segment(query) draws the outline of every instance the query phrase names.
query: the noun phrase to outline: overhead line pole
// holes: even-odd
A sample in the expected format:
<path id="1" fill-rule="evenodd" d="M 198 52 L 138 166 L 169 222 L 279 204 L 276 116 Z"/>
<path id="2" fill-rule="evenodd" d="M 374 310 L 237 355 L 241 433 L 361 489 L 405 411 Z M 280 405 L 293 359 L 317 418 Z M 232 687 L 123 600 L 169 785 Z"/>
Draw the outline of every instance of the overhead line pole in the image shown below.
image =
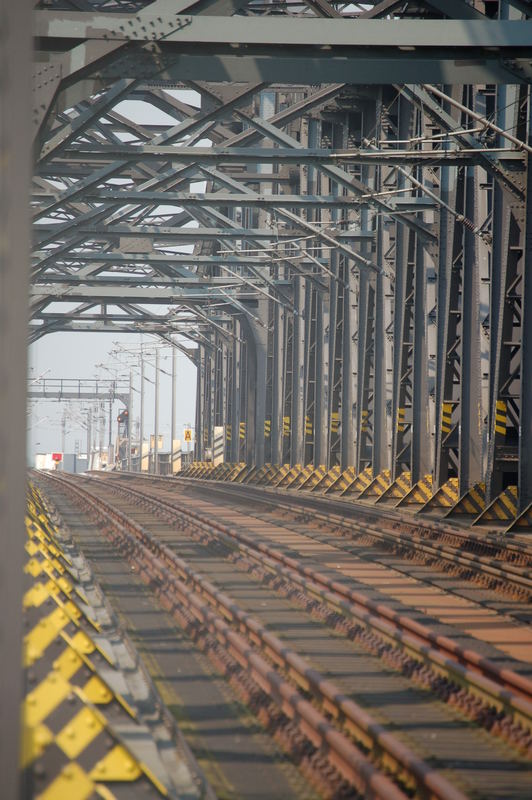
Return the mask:
<path id="1" fill-rule="evenodd" d="M 171 437 L 170 460 L 170 474 L 173 475 L 174 469 L 174 449 L 176 421 L 176 389 L 177 367 L 177 356 L 176 349 L 172 347 L 172 379 L 171 402 Z"/>
<path id="2" fill-rule="evenodd" d="M 158 472 L 158 441 L 159 419 L 159 352 L 156 348 L 155 355 L 155 408 L 154 431 L 153 465 L 153 471 L 156 475 Z"/>

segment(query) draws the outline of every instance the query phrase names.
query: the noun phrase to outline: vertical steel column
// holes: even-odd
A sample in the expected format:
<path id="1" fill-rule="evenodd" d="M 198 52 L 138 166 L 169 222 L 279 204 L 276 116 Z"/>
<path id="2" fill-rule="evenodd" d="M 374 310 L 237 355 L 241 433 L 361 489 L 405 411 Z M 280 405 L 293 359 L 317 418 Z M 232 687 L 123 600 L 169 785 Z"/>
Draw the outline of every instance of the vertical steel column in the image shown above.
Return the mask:
<path id="1" fill-rule="evenodd" d="M 519 487 L 519 505 L 521 512 L 532 503 L 532 350 L 532 159 L 530 154 L 528 158 L 527 179 L 526 184 L 528 188 L 526 206 L 525 239 L 523 275 L 522 301 L 521 306 L 522 322 L 520 408 L 519 465 L 518 483 Z M 529 86 L 528 95 L 528 144 L 532 147 L 532 90 Z"/>
<path id="2" fill-rule="evenodd" d="M 241 408 L 241 359 L 242 355 L 241 350 L 241 326 L 239 320 L 235 319 L 233 329 L 234 333 L 232 363 L 232 394 L 231 417 L 230 421 L 231 429 L 231 461 L 234 463 L 240 461 L 240 448 L 239 431 Z"/>
<path id="3" fill-rule="evenodd" d="M 282 463 L 283 427 L 283 405 L 285 374 L 284 370 L 285 358 L 285 309 L 275 302 L 273 312 L 273 344 L 272 391 L 271 449 L 271 462 L 277 464 Z"/>
<path id="4" fill-rule="evenodd" d="M 324 465 L 328 467 L 330 462 L 328 449 L 330 425 L 329 408 L 329 325 L 330 301 L 328 292 L 318 292 L 317 297 L 316 342 L 315 412 L 314 417 L 314 466 Z"/>
<path id="5" fill-rule="evenodd" d="M 19 794 L 19 729 L 22 677 L 21 658 L 24 533 L 24 508 L 26 483 L 25 444 L 27 304 L 29 252 L 29 197 L 31 152 L 30 88 L 31 38 L 30 3 L 0 0 L 1 45 L 0 50 L 0 213 L 0 317 L 1 324 L 0 347 L 0 437 L 2 457 L 0 461 L 0 527 L 3 545 L 0 563 L 0 645 L 2 656 L 0 675 L 0 772 L 3 800 L 14 800 Z"/>
<path id="6" fill-rule="evenodd" d="M 341 460 L 340 448 L 341 444 L 340 420 L 342 367 L 341 360 L 341 328 L 344 286 L 339 266 L 339 261 L 337 253 L 332 251 L 330 261 L 330 269 L 339 278 L 338 282 L 331 278 L 329 282 L 329 324 L 330 328 L 329 343 L 329 404 L 328 415 L 330 422 L 330 433 L 328 445 L 328 462 L 330 467 L 340 464 Z"/>
<path id="7" fill-rule="evenodd" d="M 212 338 L 213 346 L 209 359 L 209 372 L 208 393 L 206 400 L 208 407 L 207 411 L 208 423 L 208 445 L 211 451 L 211 460 L 214 461 L 215 423 L 216 412 L 217 378 L 218 346 L 219 337 L 215 333 Z"/>
<path id="8" fill-rule="evenodd" d="M 262 319 L 266 319 L 265 327 L 253 324 L 253 344 L 255 373 L 253 415 L 253 439 L 250 443 L 250 453 L 253 463 L 258 467 L 264 466 L 265 442 L 264 431 L 266 412 L 266 379 L 267 359 L 267 302 L 259 301 L 258 314 Z"/>
<path id="9" fill-rule="evenodd" d="M 205 376 L 205 347 L 199 346 L 197 350 L 197 361 L 196 359 L 197 373 L 196 377 L 197 383 L 196 389 L 195 432 L 195 447 L 194 456 L 196 461 L 204 461 L 204 438 L 203 434 L 204 420 L 204 398 Z"/>
<path id="10" fill-rule="evenodd" d="M 304 278 L 297 275 L 294 279 L 294 306 L 296 310 L 293 323 L 294 327 L 292 365 L 293 363 L 292 382 L 291 435 L 291 453 L 290 461 L 292 465 L 304 463 L 305 382 L 305 308 L 304 303 L 305 291 Z"/>
<path id="11" fill-rule="evenodd" d="M 345 263 L 344 270 L 344 280 L 346 284 L 343 294 L 343 318 L 341 348 L 342 355 L 341 362 L 342 376 L 341 399 L 341 465 L 342 469 L 355 465 L 356 452 L 355 431 L 355 422 L 357 410 L 356 403 L 356 390 L 355 377 L 358 372 L 357 348 L 353 344 L 353 337 L 358 329 L 357 311 L 358 277 L 354 270 L 350 268 L 349 263 Z"/>
<path id="12" fill-rule="evenodd" d="M 480 376 L 480 330 L 479 307 L 479 271 L 477 237 L 467 225 L 464 231 L 464 246 L 462 292 L 462 312 L 460 410 L 459 475 L 459 494 L 463 494 L 477 482 L 481 480 L 482 472 L 482 434 Z M 465 217 L 477 223 L 475 169 L 469 166 L 466 170 L 465 195 Z"/>
<path id="13" fill-rule="evenodd" d="M 453 244 L 457 223 L 448 208 L 441 206 L 439 213 L 439 249 L 437 271 L 437 313 L 436 380 L 435 392 L 436 402 L 436 419 L 434 475 L 437 485 L 441 485 L 448 478 L 448 454 L 444 446 L 448 426 L 443 424 L 443 406 L 448 390 L 450 364 L 448 360 L 449 344 L 449 328 L 456 322 L 455 311 L 451 311 L 451 286 L 453 279 L 453 261 L 454 249 Z M 458 171 L 456 167 L 441 166 L 440 171 L 440 197 L 445 204 L 463 213 L 463 209 L 457 208 Z M 443 144 L 444 149 L 448 149 L 449 144 Z"/>
<path id="14" fill-rule="evenodd" d="M 414 328 L 412 388 L 412 421 L 411 460 L 412 482 L 418 481 L 427 473 L 432 472 L 431 447 L 428 414 L 427 357 L 427 325 L 425 296 L 426 288 L 426 274 L 425 251 L 418 238 L 416 245 L 416 257 L 414 281 Z"/>
<path id="15" fill-rule="evenodd" d="M 226 455 L 225 440 L 228 417 L 228 409 L 227 405 L 228 401 L 228 369 L 229 361 L 228 344 L 225 340 L 222 344 L 221 367 L 221 402 L 220 419 L 219 423 L 223 428 L 224 443 L 223 454 L 223 460 L 226 461 Z"/>
<path id="16" fill-rule="evenodd" d="M 369 398 L 371 382 L 371 360 L 369 356 L 369 352 L 372 345 L 372 332 L 371 327 L 372 305 L 370 278 L 365 269 L 359 272 L 357 347 L 356 401 L 355 434 L 355 466 L 359 472 L 367 466 L 369 451 L 367 444 L 369 419 Z"/>
<path id="17" fill-rule="evenodd" d="M 386 416 L 386 368 L 385 325 L 384 309 L 385 299 L 385 277 L 380 274 L 375 277 L 374 324 L 374 370 L 373 393 L 373 454 L 372 461 L 374 474 L 377 474 L 389 466 L 387 455 Z M 381 264 L 381 255 L 378 251 L 378 263 Z"/>

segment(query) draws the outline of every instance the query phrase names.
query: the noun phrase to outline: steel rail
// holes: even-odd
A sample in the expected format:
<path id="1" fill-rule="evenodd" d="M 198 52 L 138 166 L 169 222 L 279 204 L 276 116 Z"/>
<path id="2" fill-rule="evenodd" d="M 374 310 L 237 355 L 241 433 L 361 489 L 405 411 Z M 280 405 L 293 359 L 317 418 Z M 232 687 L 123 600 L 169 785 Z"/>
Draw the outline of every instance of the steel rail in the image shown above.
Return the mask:
<path id="1" fill-rule="evenodd" d="M 259 635 L 261 626 L 239 610 L 236 604 L 195 572 L 167 546 L 162 544 L 139 524 L 101 497 L 64 476 L 45 474 L 45 478 L 68 490 L 100 520 L 111 524 L 129 545 L 133 553 L 141 554 L 167 585 L 179 591 L 180 599 L 196 610 L 215 632 L 222 634 L 223 643 L 233 648 L 261 686 L 278 702 L 283 699 L 283 711 L 287 702 L 292 707 L 294 716 L 305 721 L 301 732 L 312 735 L 334 752 L 333 764 L 346 773 L 355 767 L 350 763 L 346 768 L 342 748 L 355 747 L 341 733 L 331 728 L 331 724 L 309 703 L 300 697 L 294 687 L 272 671 L 272 666 L 249 648 L 250 644 L 233 631 L 225 620 L 238 613 L 238 622 L 248 635 L 250 640 L 258 645 L 260 640 L 267 654 L 289 665 L 290 676 L 302 687 L 309 686 L 325 701 L 324 705 L 329 714 L 334 709 L 338 718 L 349 720 L 351 733 L 363 733 L 363 743 L 376 753 L 385 753 L 386 765 L 397 764 L 400 775 L 407 775 L 426 797 L 441 800 L 466 800 L 463 794 L 380 725 L 364 710 L 347 697 L 331 682 L 325 680 L 298 655 L 289 651 L 283 643 L 271 634 L 265 632 L 264 638 Z M 200 612 L 188 586 L 181 583 L 163 566 L 162 561 L 188 579 L 205 598 L 226 617 L 213 619 L 211 611 L 203 606 Z M 405 797 L 402 792 L 380 773 L 371 772 L 372 777 L 386 781 L 386 785 L 371 786 L 375 797 L 384 799 Z M 375 770 L 374 766 L 355 748 L 356 769 L 362 763 Z M 167 593 L 171 602 L 175 602 L 175 594 Z M 354 780 L 350 771 L 348 780 Z M 146 576 L 153 579 L 153 572 Z"/>
<path id="2" fill-rule="evenodd" d="M 502 668 L 472 649 L 463 647 L 449 637 L 436 633 L 426 626 L 398 613 L 384 604 L 378 603 L 317 571 L 303 565 L 297 560 L 274 548 L 189 509 L 181 510 L 168 501 L 129 487 L 121 486 L 119 481 L 110 480 L 120 491 L 149 505 L 188 523 L 192 518 L 199 530 L 207 532 L 214 530 L 223 537 L 238 544 L 240 550 L 263 565 L 269 565 L 275 572 L 289 578 L 306 591 L 310 592 L 342 613 L 352 617 L 392 640 L 394 645 L 405 649 L 418 660 L 431 663 L 438 671 L 452 676 L 453 680 L 486 698 L 528 729 L 532 728 L 532 682 L 512 670 Z M 109 479 L 90 477 L 92 481 L 109 486 Z"/>
<path id="3" fill-rule="evenodd" d="M 391 532 L 383 531 L 378 522 L 362 521 L 328 511 L 324 512 L 318 509 L 330 506 L 336 510 L 342 505 L 345 509 L 344 513 L 355 508 L 358 515 L 375 519 L 380 515 L 375 509 L 359 503 L 349 505 L 347 500 L 333 500 L 310 497 L 307 492 L 304 496 L 285 496 L 281 499 L 278 491 L 263 487 L 259 488 L 237 484 L 218 484 L 213 487 L 213 482 L 195 478 L 183 478 L 186 482 L 204 486 L 209 486 L 209 490 L 221 492 L 227 495 L 240 493 L 249 497 L 253 496 L 263 502 L 294 512 L 312 514 L 312 518 L 354 529 L 358 533 L 369 533 L 374 537 L 393 544 L 400 544 L 435 557 L 466 567 L 478 573 L 487 574 L 532 592 L 532 573 L 528 570 L 508 563 L 504 568 L 497 566 L 476 555 L 465 553 L 457 554 L 455 548 L 440 544 L 412 541 L 411 532 L 419 536 L 419 529 L 430 530 L 442 535 L 455 536 L 481 547 L 483 542 L 473 540 L 459 531 L 446 529 L 442 526 L 436 527 L 433 520 L 420 520 L 418 524 L 397 514 L 381 513 L 380 525 L 384 517 L 389 523 L 409 526 L 411 533 L 407 533 L 395 529 Z M 514 550 L 524 555 L 529 555 L 527 551 L 514 544 Z"/>

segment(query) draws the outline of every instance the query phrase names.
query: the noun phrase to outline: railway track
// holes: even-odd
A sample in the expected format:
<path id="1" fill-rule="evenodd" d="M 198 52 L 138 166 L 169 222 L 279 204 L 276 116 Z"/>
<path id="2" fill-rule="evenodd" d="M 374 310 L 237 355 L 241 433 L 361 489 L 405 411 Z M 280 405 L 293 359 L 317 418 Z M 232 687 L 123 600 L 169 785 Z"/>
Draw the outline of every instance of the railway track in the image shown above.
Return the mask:
<path id="1" fill-rule="evenodd" d="M 217 658 L 232 658 L 286 718 L 288 727 L 297 719 L 313 752 L 313 765 L 321 776 L 329 771 L 329 783 L 323 793 L 338 796 L 354 787 L 360 793 L 391 797 L 390 791 L 433 797 L 460 797 L 460 792 L 374 718 L 283 640 L 226 594 L 210 578 L 175 553 L 176 527 L 182 535 L 217 553 L 219 565 L 223 559 L 247 573 L 266 590 L 286 597 L 331 630 L 331 649 L 340 648 L 339 642 L 349 639 L 427 691 L 457 707 L 461 714 L 523 753 L 529 751 L 532 714 L 530 681 L 511 670 L 503 669 L 477 653 L 378 603 L 266 544 L 190 509 L 182 509 L 153 490 L 153 484 L 142 478 L 143 490 L 131 480 L 93 479 L 83 481 L 47 476 L 47 481 L 56 482 L 111 531 L 112 538 L 155 589 L 163 606 L 181 615 L 183 625 L 204 628 L 222 649 Z M 512 768 L 518 779 L 531 779 L 522 759 L 516 755 Z M 153 520 L 158 518 L 167 525 L 160 529 Z M 252 705 L 254 690 L 247 689 Z M 279 738 L 290 738 L 286 731 Z"/>
<path id="2" fill-rule="evenodd" d="M 175 479 L 149 475 L 142 478 L 166 487 L 169 482 L 181 482 L 206 488 L 215 495 L 270 505 L 275 511 L 297 515 L 300 521 L 321 522 L 336 534 L 352 537 L 364 537 L 397 554 L 411 554 L 440 569 L 454 570 L 460 578 L 479 582 L 488 588 L 529 602 L 532 596 L 532 549 L 522 537 L 463 530 L 431 519 L 414 520 L 391 509 L 376 509 L 370 506 L 314 496 L 308 493 L 295 494 L 287 490 L 271 489 L 231 483 L 215 482 L 191 478 Z M 120 473 L 120 479 L 133 480 L 139 476 L 135 473 Z"/>

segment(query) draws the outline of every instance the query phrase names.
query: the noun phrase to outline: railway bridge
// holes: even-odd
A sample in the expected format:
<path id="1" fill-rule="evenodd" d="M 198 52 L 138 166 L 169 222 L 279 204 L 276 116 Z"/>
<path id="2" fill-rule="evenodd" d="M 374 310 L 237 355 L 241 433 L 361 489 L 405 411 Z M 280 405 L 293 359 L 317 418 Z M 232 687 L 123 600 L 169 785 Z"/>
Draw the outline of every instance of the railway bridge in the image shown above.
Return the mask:
<path id="1" fill-rule="evenodd" d="M 31 4 L 0 0 L 2 78 L 0 82 L 0 518 L 4 541 L 0 575 L 0 766 L 5 800 L 20 798 L 397 798 L 525 800 L 532 787 L 532 636 L 530 632 L 532 501 L 532 114 L 532 9 L 529 0 L 267 0 L 40 0 Z M 175 471 L 173 418 L 168 476 L 158 474 L 159 427 L 150 472 L 143 471 L 143 435 L 133 448 L 132 381 L 118 396 L 129 412 L 127 459 L 113 472 L 24 471 L 26 345 L 84 333 L 141 334 L 173 347 L 194 364 L 197 385 L 177 388 L 195 395 L 195 461 Z M 103 386 L 52 386 L 54 397 L 95 395 Z M 49 393 L 30 382 L 30 398 L 44 402 Z"/>

